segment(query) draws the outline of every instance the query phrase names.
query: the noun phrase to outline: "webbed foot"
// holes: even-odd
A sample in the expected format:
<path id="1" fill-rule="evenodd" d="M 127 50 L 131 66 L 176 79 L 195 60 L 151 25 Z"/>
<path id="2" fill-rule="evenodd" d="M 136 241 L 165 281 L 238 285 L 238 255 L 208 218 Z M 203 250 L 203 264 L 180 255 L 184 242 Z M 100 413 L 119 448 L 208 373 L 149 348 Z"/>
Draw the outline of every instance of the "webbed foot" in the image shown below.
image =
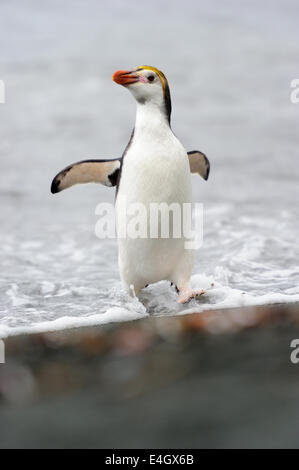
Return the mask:
<path id="1" fill-rule="evenodd" d="M 202 289 L 198 290 L 194 290 L 189 287 L 187 287 L 179 289 L 179 295 L 177 301 L 178 303 L 182 303 L 183 304 L 188 303 L 191 299 L 202 296 L 206 291 Z"/>

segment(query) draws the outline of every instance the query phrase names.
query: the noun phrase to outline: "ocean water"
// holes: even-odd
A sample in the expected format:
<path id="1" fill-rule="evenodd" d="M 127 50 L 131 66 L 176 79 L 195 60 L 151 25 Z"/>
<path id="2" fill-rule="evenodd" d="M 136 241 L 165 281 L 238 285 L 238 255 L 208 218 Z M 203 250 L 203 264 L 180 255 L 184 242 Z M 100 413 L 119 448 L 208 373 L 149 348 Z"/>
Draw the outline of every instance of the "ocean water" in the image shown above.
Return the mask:
<path id="1" fill-rule="evenodd" d="M 57 0 L 19 2 L 14 0 L 0 2 L 0 78 L 6 84 L 6 104 L 0 104 L 0 198 L 1 202 L 0 249 L 0 337 L 27 331 L 41 331 L 139 318 L 149 315 L 169 315 L 235 306 L 299 301 L 298 197 L 299 155 L 299 106 L 290 102 L 291 81 L 298 77 L 299 32 L 298 27 L 299 7 L 296 1 L 257 2 L 215 1 L 157 2 L 76 0 L 61 2 Z M 165 281 L 145 289 L 139 300 L 129 298 L 121 288 L 117 264 L 117 245 L 115 240 L 98 240 L 94 231 L 96 222 L 95 207 L 100 201 L 113 202 L 115 190 L 96 185 L 77 186 L 57 195 L 50 194 L 50 184 L 54 175 L 67 164 L 88 157 L 114 157 L 121 154 L 128 140 L 134 123 L 135 103 L 128 92 L 110 81 L 115 69 L 128 68 L 142 64 L 151 64 L 163 70 L 170 81 L 173 107 L 172 128 L 188 150 L 199 149 L 206 153 L 212 165 L 208 182 L 193 176 L 193 200 L 204 203 L 204 244 L 198 252 L 192 282 L 194 287 L 207 288 L 207 295 L 182 307 L 176 303 L 176 294 Z"/>

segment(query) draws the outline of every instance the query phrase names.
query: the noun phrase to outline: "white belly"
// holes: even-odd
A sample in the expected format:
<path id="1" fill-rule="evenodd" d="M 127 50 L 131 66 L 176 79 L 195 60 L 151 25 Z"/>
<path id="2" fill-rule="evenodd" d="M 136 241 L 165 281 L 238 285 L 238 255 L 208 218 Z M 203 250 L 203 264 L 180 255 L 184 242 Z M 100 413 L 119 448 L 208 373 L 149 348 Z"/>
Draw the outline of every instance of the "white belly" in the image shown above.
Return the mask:
<path id="1" fill-rule="evenodd" d="M 120 183 L 116 203 L 116 212 L 117 218 L 126 217 L 126 225 L 132 219 L 132 215 L 124 215 L 122 207 L 125 199 L 128 208 L 131 204 L 141 203 L 145 206 L 147 213 L 147 234 L 150 235 L 150 203 L 180 204 L 181 208 L 183 203 L 191 203 L 192 199 L 191 190 L 191 180 L 188 157 L 185 150 L 174 135 L 170 132 L 168 140 L 161 143 L 148 145 L 140 139 L 136 139 L 128 150 L 124 158 Z M 177 283 L 184 283 L 185 278 L 189 280 L 193 263 L 193 253 L 185 248 L 185 240 L 182 229 L 180 238 L 149 238 L 118 238 L 119 250 L 119 267 L 122 280 L 128 291 L 133 284 L 136 293 L 147 284 L 153 283 L 164 279 Z"/>

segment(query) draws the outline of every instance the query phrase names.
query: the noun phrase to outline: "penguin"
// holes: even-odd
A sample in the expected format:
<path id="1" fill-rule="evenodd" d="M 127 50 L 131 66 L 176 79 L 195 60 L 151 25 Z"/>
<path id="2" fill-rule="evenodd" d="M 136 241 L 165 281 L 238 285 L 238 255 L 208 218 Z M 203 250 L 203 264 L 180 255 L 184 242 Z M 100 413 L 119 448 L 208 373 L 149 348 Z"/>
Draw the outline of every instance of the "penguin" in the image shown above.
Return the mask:
<path id="1" fill-rule="evenodd" d="M 136 203 L 142 203 L 147 210 L 152 203 L 167 203 L 168 206 L 174 203 L 181 205 L 192 202 L 191 174 L 198 174 L 205 180 L 209 178 L 210 164 L 205 154 L 197 150 L 187 152 L 172 130 L 170 125 L 172 108 L 169 85 L 164 73 L 152 66 L 140 66 L 130 70 L 117 70 L 112 77 L 114 82 L 128 89 L 136 100 L 137 105 L 135 126 L 128 144 L 121 158 L 84 160 L 70 165 L 59 172 L 52 181 L 51 192 L 57 193 L 76 184 L 93 182 L 116 188 L 115 208 L 117 223 L 123 218 L 123 206 L 121 202 L 125 199 L 127 208 Z M 186 239 L 183 235 L 177 238 L 148 237 L 142 238 L 118 237 L 118 258 L 120 275 L 124 288 L 130 295 L 138 296 L 141 290 L 150 284 L 163 280 L 167 280 L 174 284 L 178 293 L 178 303 L 185 303 L 198 296 L 204 294 L 205 290 L 191 290 L 190 282 L 194 261 L 194 250 L 185 248 Z M 126 223 L 133 217 L 126 212 Z"/>

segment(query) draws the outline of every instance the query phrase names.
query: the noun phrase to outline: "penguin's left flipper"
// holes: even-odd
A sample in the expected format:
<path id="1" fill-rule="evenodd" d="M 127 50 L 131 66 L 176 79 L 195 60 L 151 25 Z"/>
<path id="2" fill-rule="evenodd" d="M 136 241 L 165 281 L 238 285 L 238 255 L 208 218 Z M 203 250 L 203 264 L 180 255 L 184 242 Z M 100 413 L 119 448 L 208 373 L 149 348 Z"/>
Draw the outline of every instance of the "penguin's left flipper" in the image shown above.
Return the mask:
<path id="1" fill-rule="evenodd" d="M 114 186 L 116 185 L 121 165 L 121 159 L 115 159 L 111 160 L 86 160 L 75 163 L 68 166 L 58 173 L 52 181 L 51 190 L 52 193 L 57 193 L 76 184 L 90 183 L 91 182 L 100 183 L 106 186 Z"/>
<path id="2" fill-rule="evenodd" d="M 196 173 L 200 175 L 203 179 L 207 180 L 209 176 L 210 168 L 210 164 L 208 159 L 205 154 L 199 151 L 190 151 L 188 152 L 187 152 L 189 160 L 190 168 L 191 173 Z"/>

